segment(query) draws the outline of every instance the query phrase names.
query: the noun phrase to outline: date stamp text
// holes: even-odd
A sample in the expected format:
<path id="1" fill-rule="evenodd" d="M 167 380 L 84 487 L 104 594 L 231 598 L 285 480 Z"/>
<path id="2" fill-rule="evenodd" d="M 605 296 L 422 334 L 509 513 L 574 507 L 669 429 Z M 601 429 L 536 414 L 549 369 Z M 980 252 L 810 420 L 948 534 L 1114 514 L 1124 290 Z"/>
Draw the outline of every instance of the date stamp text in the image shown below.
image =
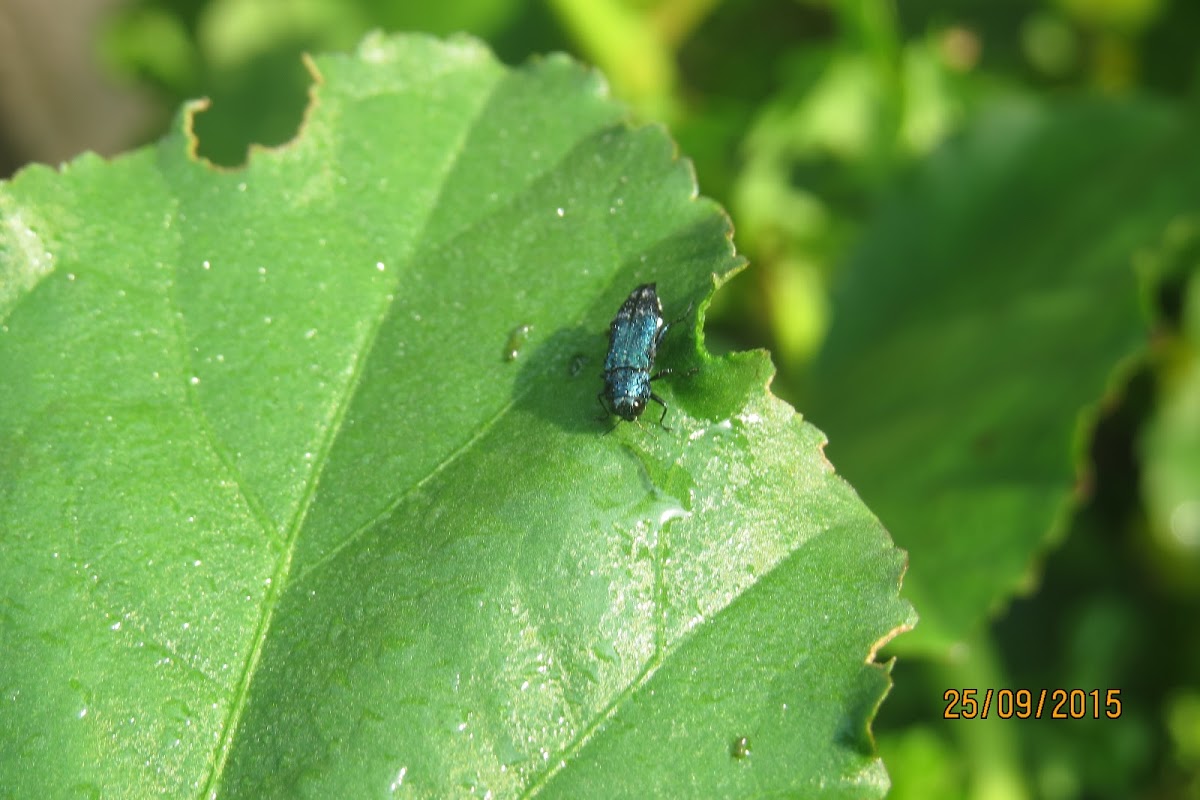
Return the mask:
<path id="1" fill-rule="evenodd" d="M 944 691 L 943 699 L 946 703 L 943 715 L 945 719 L 986 719 L 993 714 L 1002 719 L 1039 719 L 1043 718 L 1066 720 L 1093 719 L 1119 719 L 1122 713 L 1121 690 L 1047 689 L 1034 690 L 1024 689 L 951 689 Z"/>

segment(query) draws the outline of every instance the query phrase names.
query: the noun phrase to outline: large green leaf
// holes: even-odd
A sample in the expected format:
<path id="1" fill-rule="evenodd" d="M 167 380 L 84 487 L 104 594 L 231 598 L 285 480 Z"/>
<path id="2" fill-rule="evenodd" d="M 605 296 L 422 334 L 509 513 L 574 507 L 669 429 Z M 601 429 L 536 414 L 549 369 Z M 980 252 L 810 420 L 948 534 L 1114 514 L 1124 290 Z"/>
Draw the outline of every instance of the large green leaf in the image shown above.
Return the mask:
<path id="1" fill-rule="evenodd" d="M 556 57 L 510 72 L 473 41 L 370 37 L 354 56 L 317 59 L 318 85 L 304 130 L 284 148 L 255 152 L 245 170 L 223 173 L 190 157 L 184 132 L 111 163 L 86 156 L 56 172 L 34 167 L 0 188 L 0 521 L 0 731 L 0 783 L 6 796 L 424 796 L 725 796 L 795 792 L 810 796 L 882 796 L 887 782 L 866 730 L 889 679 L 872 658 L 878 644 L 914 620 L 897 593 L 903 560 L 880 525 L 822 457 L 823 436 L 765 390 L 771 368 L 763 353 L 712 359 L 702 349 L 699 314 L 667 337 L 661 363 L 699 372 L 660 383 L 671 429 L 596 421 L 605 325 L 636 284 L 656 279 L 671 318 L 704 308 L 715 286 L 738 266 L 723 213 L 696 196 L 693 175 L 658 128 L 629 129 L 598 76 Z"/>
<path id="2" fill-rule="evenodd" d="M 1094 411 L 1128 359 L 1145 349 L 1146 329 L 1134 267 L 1139 252 L 1159 245 L 1172 223 L 1200 203 L 1200 159 L 1195 158 L 1195 127 L 1152 104 L 1077 103 L 1050 110 L 1013 106 L 986 114 L 961 140 L 942 150 L 896 191 L 849 266 L 806 410 L 831 437 L 831 458 L 911 553 L 912 567 L 905 591 L 923 615 L 922 627 L 901 646 L 940 649 L 968 635 L 1028 581 L 1037 557 L 1087 484 L 1083 456 Z"/>

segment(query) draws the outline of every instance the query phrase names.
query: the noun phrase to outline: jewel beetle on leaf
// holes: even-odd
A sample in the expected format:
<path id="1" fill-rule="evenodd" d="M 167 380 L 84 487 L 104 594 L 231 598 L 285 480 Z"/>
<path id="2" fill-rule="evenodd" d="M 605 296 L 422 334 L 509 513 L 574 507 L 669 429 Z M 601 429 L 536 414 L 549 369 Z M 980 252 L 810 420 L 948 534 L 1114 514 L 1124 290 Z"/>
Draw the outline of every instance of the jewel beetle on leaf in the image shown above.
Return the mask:
<path id="1" fill-rule="evenodd" d="M 611 323 L 609 331 L 609 347 L 602 376 L 605 386 L 596 396 L 606 416 L 614 414 L 627 421 L 635 421 L 644 411 L 649 400 L 657 403 L 664 408 L 658 424 L 669 431 L 663 423 L 668 409 L 666 404 L 651 388 L 651 382 L 672 374 L 672 369 L 664 369 L 652 374 L 658 347 L 671 326 L 680 320 L 664 323 L 661 303 L 654 282 L 638 286 L 622 304 Z"/>

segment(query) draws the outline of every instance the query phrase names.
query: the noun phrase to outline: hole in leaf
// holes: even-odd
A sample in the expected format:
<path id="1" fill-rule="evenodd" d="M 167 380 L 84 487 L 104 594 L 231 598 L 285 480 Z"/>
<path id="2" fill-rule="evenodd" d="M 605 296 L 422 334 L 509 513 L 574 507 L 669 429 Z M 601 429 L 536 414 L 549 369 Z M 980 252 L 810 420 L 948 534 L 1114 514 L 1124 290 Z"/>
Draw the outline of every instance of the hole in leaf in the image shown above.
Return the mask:
<path id="1" fill-rule="evenodd" d="M 250 145 L 279 146 L 297 135 L 308 101 L 308 91 L 312 81 L 301 59 L 301 46 L 294 44 L 276 48 L 253 58 L 237 70 L 212 77 L 203 90 L 210 100 L 209 107 L 195 116 L 193 126 L 199 156 L 222 167 L 237 167 L 245 163 Z"/>

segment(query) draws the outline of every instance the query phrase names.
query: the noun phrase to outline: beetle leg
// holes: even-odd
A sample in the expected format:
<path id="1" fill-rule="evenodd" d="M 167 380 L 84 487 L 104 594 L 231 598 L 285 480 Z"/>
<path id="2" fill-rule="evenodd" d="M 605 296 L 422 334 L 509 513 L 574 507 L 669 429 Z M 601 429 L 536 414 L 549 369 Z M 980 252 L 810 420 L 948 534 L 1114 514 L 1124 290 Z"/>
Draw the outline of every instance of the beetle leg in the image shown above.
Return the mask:
<path id="1" fill-rule="evenodd" d="M 609 419 L 613 414 L 612 410 L 606 405 L 603 398 L 604 394 L 604 390 L 601 390 L 596 396 L 598 402 L 601 406 L 605 414 L 596 418 L 599 421 Z"/>
<path id="2" fill-rule="evenodd" d="M 668 408 L 667 404 L 658 396 L 652 392 L 650 395 L 650 399 L 662 406 L 663 410 L 659 423 L 660 427 L 664 430 L 671 432 L 672 429 L 664 425 L 663 425 Z"/>

